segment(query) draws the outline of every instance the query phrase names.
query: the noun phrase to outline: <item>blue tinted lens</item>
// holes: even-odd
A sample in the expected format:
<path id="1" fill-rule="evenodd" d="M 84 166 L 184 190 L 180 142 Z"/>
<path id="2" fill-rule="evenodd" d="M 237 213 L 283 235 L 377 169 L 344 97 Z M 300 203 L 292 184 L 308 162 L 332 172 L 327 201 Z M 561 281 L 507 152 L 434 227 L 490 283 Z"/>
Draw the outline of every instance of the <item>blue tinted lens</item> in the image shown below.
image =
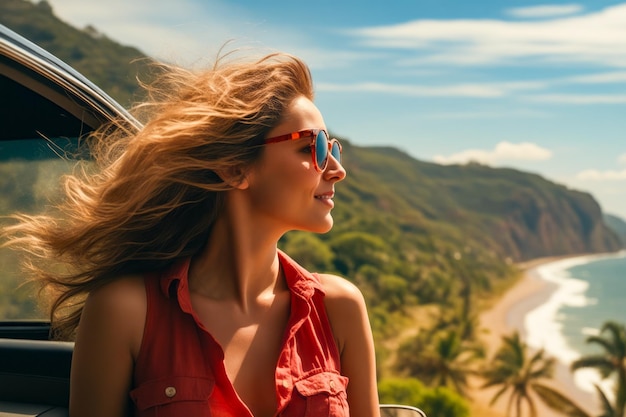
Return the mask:
<path id="1" fill-rule="evenodd" d="M 317 165 L 320 169 L 324 169 L 327 161 L 328 153 L 328 139 L 324 131 L 320 131 L 316 137 L 315 146 L 315 156 Z"/>
<path id="2" fill-rule="evenodd" d="M 340 146 L 338 142 L 336 141 L 334 141 L 331 147 L 331 153 L 334 159 L 338 161 L 340 163 L 342 162 L 342 158 Z"/>

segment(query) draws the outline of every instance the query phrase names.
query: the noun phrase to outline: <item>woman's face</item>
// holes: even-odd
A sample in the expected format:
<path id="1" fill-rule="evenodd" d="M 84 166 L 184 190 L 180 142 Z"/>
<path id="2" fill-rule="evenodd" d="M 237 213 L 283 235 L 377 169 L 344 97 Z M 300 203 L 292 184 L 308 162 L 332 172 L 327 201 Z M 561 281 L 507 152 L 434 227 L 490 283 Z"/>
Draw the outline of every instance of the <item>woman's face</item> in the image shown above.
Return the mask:
<path id="1" fill-rule="evenodd" d="M 251 169 L 248 176 L 248 192 L 256 215 L 261 216 L 261 220 L 266 220 L 287 230 L 303 230 L 321 233 L 329 231 L 334 223 L 330 212 L 334 205 L 333 200 L 335 183 L 345 178 L 346 172 L 339 162 L 330 156 L 326 169 L 319 173 L 314 166 L 310 147 L 311 137 L 265 145 L 259 161 Z M 312 101 L 302 96 L 293 101 L 282 118 L 282 122 L 270 131 L 266 137 L 272 137 L 308 129 L 326 129 L 322 115 Z"/>

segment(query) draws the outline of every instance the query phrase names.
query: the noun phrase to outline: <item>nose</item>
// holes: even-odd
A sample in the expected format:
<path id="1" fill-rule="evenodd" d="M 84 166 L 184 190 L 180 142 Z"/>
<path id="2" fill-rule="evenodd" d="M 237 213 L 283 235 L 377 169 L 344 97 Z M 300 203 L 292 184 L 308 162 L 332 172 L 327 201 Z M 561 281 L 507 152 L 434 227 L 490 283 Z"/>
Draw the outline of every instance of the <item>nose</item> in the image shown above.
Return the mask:
<path id="1" fill-rule="evenodd" d="M 345 169 L 341 163 L 333 156 L 329 152 L 328 158 L 328 162 L 326 168 L 323 173 L 326 180 L 331 181 L 337 182 L 342 180 L 346 177 L 347 173 Z"/>

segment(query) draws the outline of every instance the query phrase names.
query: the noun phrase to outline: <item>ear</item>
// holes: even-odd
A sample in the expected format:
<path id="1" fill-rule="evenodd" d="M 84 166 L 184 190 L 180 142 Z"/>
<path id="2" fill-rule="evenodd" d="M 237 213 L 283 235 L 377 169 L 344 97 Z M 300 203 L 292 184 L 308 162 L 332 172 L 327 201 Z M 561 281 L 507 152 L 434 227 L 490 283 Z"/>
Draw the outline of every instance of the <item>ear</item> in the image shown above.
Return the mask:
<path id="1" fill-rule="evenodd" d="M 231 167 L 220 170 L 216 170 L 217 175 L 227 184 L 236 189 L 243 190 L 249 188 L 248 172 L 240 167 Z"/>

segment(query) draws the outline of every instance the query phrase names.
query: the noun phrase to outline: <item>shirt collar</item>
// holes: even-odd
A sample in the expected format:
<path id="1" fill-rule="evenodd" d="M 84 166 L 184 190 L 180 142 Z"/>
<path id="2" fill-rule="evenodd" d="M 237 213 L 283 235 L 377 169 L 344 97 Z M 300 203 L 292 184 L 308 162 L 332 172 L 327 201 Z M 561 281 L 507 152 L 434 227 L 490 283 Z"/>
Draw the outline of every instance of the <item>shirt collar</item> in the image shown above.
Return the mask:
<path id="1" fill-rule="evenodd" d="M 290 291 L 307 299 L 311 298 L 316 290 L 324 293 L 319 276 L 308 271 L 287 255 L 283 251 L 278 250 L 279 261 L 284 273 L 287 285 Z M 188 274 L 190 262 L 190 258 L 184 258 L 175 263 L 162 274 L 160 280 L 161 290 L 165 296 L 169 298 L 176 294 L 182 309 L 191 311 L 188 286 Z"/>

